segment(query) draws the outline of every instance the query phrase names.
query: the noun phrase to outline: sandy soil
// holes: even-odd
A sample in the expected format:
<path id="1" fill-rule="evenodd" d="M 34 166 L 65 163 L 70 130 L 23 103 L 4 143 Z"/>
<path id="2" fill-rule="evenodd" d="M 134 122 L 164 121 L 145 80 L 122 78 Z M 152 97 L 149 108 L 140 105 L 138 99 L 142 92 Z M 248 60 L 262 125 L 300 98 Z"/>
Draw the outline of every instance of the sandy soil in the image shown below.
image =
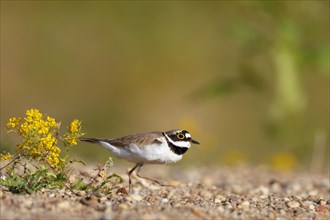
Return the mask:
<path id="1" fill-rule="evenodd" d="M 313 174 L 300 172 L 292 173 L 280 173 L 261 168 L 247 168 L 239 167 L 233 168 L 215 167 L 189 168 L 154 166 L 144 171 L 144 175 L 158 178 L 172 185 L 163 187 L 142 179 L 133 178 L 133 192 L 127 195 L 123 189 L 115 190 L 112 194 L 106 195 L 99 192 L 90 192 L 53 189 L 42 190 L 33 194 L 19 195 L 10 193 L 6 188 L 0 186 L 0 219 L 100 219 L 104 220 L 111 219 L 330 219 L 330 191 L 329 174 Z M 121 186 L 127 188 L 127 178 L 124 174 L 125 181 Z"/>

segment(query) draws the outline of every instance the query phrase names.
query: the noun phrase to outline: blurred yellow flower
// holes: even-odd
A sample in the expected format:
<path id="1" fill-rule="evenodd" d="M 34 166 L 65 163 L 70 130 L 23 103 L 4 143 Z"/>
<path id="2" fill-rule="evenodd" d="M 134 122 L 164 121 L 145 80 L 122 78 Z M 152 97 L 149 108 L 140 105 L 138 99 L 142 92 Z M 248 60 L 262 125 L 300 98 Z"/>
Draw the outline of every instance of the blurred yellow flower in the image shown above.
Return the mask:
<path id="1" fill-rule="evenodd" d="M 0 160 L 3 161 L 11 159 L 13 157 L 10 153 L 6 152 L 5 153 L 1 153 L 0 156 Z"/>
<path id="2" fill-rule="evenodd" d="M 297 167 L 298 162 L 294 154 L 289 153 L 285 152 L 280 152 L 272 156 L 271 161 L 271 165 L 276 169 L 280 171 L 288 171 L 292 170 Z"/>

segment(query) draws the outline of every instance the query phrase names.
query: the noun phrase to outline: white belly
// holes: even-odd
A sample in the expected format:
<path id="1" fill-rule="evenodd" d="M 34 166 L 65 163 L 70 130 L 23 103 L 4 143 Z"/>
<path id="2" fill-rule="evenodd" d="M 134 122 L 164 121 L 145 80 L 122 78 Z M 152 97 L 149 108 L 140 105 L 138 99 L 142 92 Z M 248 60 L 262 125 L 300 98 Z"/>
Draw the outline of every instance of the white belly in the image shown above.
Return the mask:
<path id="1" fill-rule="evenodd" d="M 182 155 L 178 155 L 171 151 L 169 147 L 165 143 L 161 144 L 155 144 L 146 146 L 148 147 L 140 148 L 135 144 L 131 144 L 126 147 L 117 147 L 113 146 L 106 142 L 99 143 L 104 147 L 111 151 L 114 156 L 132 162 L 136 163 L 157 164 L 169 164 L 174 163 L 182 159 Z"/>

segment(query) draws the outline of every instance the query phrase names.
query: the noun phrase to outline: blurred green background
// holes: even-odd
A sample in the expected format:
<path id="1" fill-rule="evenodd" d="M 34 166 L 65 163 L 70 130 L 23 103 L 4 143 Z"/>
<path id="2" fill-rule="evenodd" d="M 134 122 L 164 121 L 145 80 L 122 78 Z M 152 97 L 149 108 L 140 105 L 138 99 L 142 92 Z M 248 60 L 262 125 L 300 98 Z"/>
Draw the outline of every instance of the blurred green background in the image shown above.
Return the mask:
<path id="1" fill-rule="evenodd" d="M 310 169 L 314 171 L 327 170 L 329 163 L 329 1 L 127 1 L 1 1 L 1 148 L 12 151 L 17 140 L 15 135 L 6 133 L 4 129 L 9 117 L 24 115 L 26 109 L 36 108 L 62 122 L 62 130 L 75 118 L 83 120 L 83 129 L 89 137 L 118 137 L 132 133 L 177 128 L 186 128 L 201 145 L 190 150 L 180 164 L 202 165 L 206 163 L 226 165 L 249 164 L 266 164 L 281 170 L 290 170 L 295 168 Z M 92 161 L 105 162 L 109 155 L 104 149 L 95 145 L 80 144 L 74 148 L 74 155 Z"/>

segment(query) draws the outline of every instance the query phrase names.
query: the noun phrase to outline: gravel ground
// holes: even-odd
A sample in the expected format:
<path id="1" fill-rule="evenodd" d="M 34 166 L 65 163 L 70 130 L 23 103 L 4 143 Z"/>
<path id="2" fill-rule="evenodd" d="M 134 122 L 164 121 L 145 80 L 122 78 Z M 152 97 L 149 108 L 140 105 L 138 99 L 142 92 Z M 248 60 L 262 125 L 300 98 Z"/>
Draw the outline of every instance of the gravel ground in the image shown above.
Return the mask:
<path id="1" fill-rule="evenodd" d="M 40 191 L 32 194 L 20 195 L 10 193 L 4 188 L 0 188 L 1 213 L 0 219 L 130 219 L 330 219 L 330 191 L 329 174 L 313 174 L 300 172 L 290 173 L 281 173 L 262 168 L 250 168 L 238 167 L 234 168 L 214 167 L 192 168 L 153 166 L 149 169 L 141 172 L 145 175 L 160 178 L 173 186 L 163 187 L 142 179 L 133 178 L 133 192 L 127 195 L 123 189 L 116 190 L 108 196 L 98 192 L 88 193 L 81 191 L 73 191 L 53 189 Z M 122 187 L 128 186 L 126 176 Z"/>

